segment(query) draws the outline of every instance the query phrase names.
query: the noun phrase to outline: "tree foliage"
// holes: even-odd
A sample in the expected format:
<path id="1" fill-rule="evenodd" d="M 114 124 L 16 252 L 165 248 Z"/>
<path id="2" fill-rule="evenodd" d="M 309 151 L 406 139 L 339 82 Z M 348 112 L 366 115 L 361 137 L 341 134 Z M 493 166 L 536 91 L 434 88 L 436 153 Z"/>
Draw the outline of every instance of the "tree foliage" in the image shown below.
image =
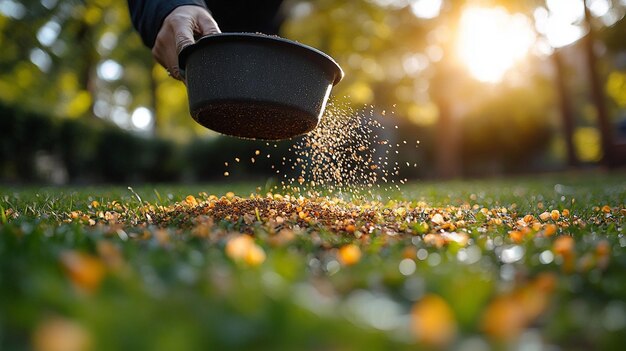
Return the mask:
<path id="1" fill-rule="evenodd" d="M 416 130 L 427 127 L 432 128 L 445 114 L 454 114 L 458 119 L 469 113 L 469 120 L 485 126 L 483 137 L 497 124 L 505 128 L 505 123 L 489 124 L 490 116 L 500 115 L 503 108 L 518 109 L 519 122 L 532 129 L 538 121 L 534 114 L 510 101 L 507 88 L 522 84 L 530 100 L 543 99 L 545 88 L 534 76 L 550 77 L 544 67 L 550 63 L 545 57 L 534 58 L 524 67 L 518 69 L 518 81 L 501 83 L 502 95 L 484 93 L 490 86 L 477 82 L 468 75 L 462 63 L 453 59 L 453 43 L 459 16 L 467 5 L 499 6 L 531 18 L 538 7 L 547 5 L 543 0 L 516 1 L 510 0 L 459 1 L 443 0 L 438 14 L 429 18 L 418 18 L 412 6 L 426 0 L 287 0 L 283 6 L 288 18 L 280 34 L 286 37 L 313 46 L 331 54 L 344 68 L 347 77 L 334 90 L 335 98 L 359 108 L 365 104 L 375 106 L 376 111 L 391 110 Z M 189 116 L 184 85 L 168 77 L 163 69 L 155 63 L 130 24 L 126 2 L 122 0 L 59 1 L 55 0 L 6 0 L 0 12 L 0 102 L 65 118 L 90 118 L 94 115 L 114 121 L 123 127 L 132 129 L 129 116 L 138 106 L 145 106 L 155 114 L 157 134 L 171 138 L 186 139 L 192 134 L 205 133 Z M 618 20 L 609 28 L 598 18 L 595 24 L 601 28 L 602 39 L 612 54 L 623 52 L 624 4 L 615 0 L 609 1 Z M 610 68 L 609 93 L 619 108 L 623 95 L 622 73 Z M 550 107 L 556 104 L 553 94 L 548 94 L 543 117 L 552 118 Z M 476 133 L 474 125 L 463 133 Z"/>

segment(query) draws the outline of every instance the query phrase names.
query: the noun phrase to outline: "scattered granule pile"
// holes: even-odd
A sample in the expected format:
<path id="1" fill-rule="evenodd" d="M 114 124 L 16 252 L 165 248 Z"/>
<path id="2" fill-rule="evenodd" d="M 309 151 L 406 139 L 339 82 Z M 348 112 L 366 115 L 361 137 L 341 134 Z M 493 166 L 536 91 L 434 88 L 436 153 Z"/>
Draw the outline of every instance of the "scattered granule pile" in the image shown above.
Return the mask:
<path id="1" fill-rule="evenodd" d="M 358 226 L 363 230 L 368 230 L 380 222 L 375 204 L 369 204 L 361 206 L 352 205 L 338 199 L 320 198 L 309 199 L 287 195 L 273 194 L 268 194 L 264 197 L 254 195 L 249 198 L 243 198 L 235 196 L 226 196 L 219 198 L 212 196 L 200 201 L 192 197 L 169 208 L 162 212 L 156 212 L 151 216 L 154 224 L 162 226 L 172 225 L 172 219 L 180 226 L 186 227 L 193 224 L 195 218 L 199 216 L 208 216 L 217 221 L 223 220 L 235 223 L 240 222 L 244 225 L 250 225 L 254 223 L 267 224 L 284 227 L 293 227 L 324 226 L 331 230 L 339 231 Z"/>
<path id="2" fill-rule="evenodd" d="M 530 243 L 543 247 L 549 245 L 552 251 L 543 257 L 548 263 L 555 255 L 563 259 L 563 270 L 570 272 L 581 267 L 588 267 L 592 258 L 600 267 L 606 267 L 609 250 L 603 241 L 595 240 L 588 245 L 593 252 L 579 257 L 578 240 L 573 234 L 590 225 L 622 227 L 626 211 L 623 206 L 597 206 L 583 216 L 566 209 L 529 213 L 517 212 L 515 206 L 488 208 L 466 202 L 457 206 L 432 207 L 423 202 L 346 200 L 326 197 L 307 197 L 269 193 L 265 195 L 254 194 L 244 199 L 231 192 L 221 197 L 200 193 L 197 197 L 189 195 L 182 201 L 165 206 L 141 202 L 140 206 L 115 202 L 91 205 L 89 211 L 74 211 L 67 214 L 65 221 L 93 226 L 106 235 L 118 236 L 123 240 L 153 240 L 166 245 L 171 239 L 197 237 L 210 243 L 219 245 L 243 234 L 251 236 L 243 244 L 253 255 L 243 255 L 255 265 L 263 261 L 262 251 L 254 245 L 284 246 L 291 243 L 306 250 L 322 249 L 326 253 L 340 256 L 346 266 L 356 260 L 362 249 L 388 247 L 400 242 L 409 243 L 421 248 L 428 247 L 438 249 L 449 246 L 467 248 L 478 245 L 487 250 L 493 250 L 502 263 L 513 262 L 523 255 L 523 246 Z M 337 253 L 333 251 L 346 245 L 358 245 L 359 249 L 349 247 Z M 414 247 L 406 254 L 411 255 L 417 254 Z"/>
<path id="3" fill-rule="evenodd" d="M 239 224 L 239 231 L 250 231 L 256 224 L 269 232 L 284 228 L 321 229 L 333 232 L 353 234 L 357 236 L 378 232 L 391 235 L 405 234 L 412 235 L 425 234 L 425 240 L 439 240 L 426 234 L 440 234 L 444 240 L 465 241 L 470 228 L 478 228 L 505 229 L 513 241 L 519 241 L 524 237 L 535 235 L 551 236 L 572 226 L 583 226 L 587 224 L 575 215 L 570 215 L 568 210 L 562 211 L 568 216 L 535 216 L 531 214 L 520 214 L 503 207 L 490 209 L 468 204 L 458 206 L 432 207 L 423 202 L 409 202 L 391 201 L 384 204 L 378 201 L 348 201 L 337 198 L 320 197 L 312 198 L 268 193 L 264 196 L 256 194 L 244 199 L 229 192 L 226 196 L 218 197 L 214 195 L 200 194 L 198 198 L 189 195 L 185 200 L 166 207 L 149 206 L 142 211 L 147 219 L 144 223 L 164 227 L 190 228 L 197 224 L 199 218 L 210 218 L 215 222 L 223 221 Z"/>

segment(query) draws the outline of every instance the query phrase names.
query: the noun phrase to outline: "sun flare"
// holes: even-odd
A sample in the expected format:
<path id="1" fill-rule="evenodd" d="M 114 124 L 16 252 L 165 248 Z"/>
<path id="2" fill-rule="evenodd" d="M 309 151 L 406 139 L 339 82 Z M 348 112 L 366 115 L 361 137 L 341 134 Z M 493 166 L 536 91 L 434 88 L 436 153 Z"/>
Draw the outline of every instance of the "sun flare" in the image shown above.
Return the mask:
<path id="1" fill-rule="evenodd" d="M 535 39 L 535 35 L 530 20 L 521 14 L 510 14 L 503 8 L 499 7 L 493 8 L 469 7 L 464 10 L 460 20 L 457 47 L 457 55 L 468 69 L 472 76 L 481 81 L 495 83 L 500 81 L 508 70 L 526 56 Z"/>

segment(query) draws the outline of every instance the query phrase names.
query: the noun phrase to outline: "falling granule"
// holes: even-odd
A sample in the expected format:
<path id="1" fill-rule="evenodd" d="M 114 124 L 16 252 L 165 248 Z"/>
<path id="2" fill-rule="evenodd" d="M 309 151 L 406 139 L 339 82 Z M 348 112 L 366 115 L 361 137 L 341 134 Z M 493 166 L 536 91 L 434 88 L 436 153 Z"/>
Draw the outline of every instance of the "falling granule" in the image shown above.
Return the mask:
<path id="1" fill-rule="evenodd" d="M 227 168 L 229 164 L 228 163 L 228 162 L 224 162 L 224 164 Z"/>
<path id="2" fill-rule="evenodd" d="M 225 171 L 224 174 L 225 177 L 228 177 L 230 175 L 228 171 Z"/>
<path id="3" fill-rule="evenodd" d="M 380 182 L 388 183 L 382 189 L 391 190 L 398 188 L 395 183 L 402 183 L 399 163 L 390 157 L 394 155 L 400 155 L 401 144 L 394 137 L 395 133 L 385 129 L 380 115 L 375 114 L 373 107 L 355 110 L 348 106 L 330 102 L 327 106 L 326 111 L 317 128 L 311 132 L 294 140 L 292 145 L 287 149 L 293 157 L 275 157 L 276 161 L 270 164 L 272 170 L 280 177 L 279 182 L 268 190 L 289 194 L 313 197 L 340 196 L 354 199 L 379 198 L 371 188 L 381 188 Z M 270 150 L 256 149 L 250 159 L 250 163 L 254 164 L 263 151 L 268 159 L 272 158 Z M 278 144 L 266 142 L 266 148 L 278 148 Z M 393 117 L 393 112 L 385 120 Z M 402 140 L 402 144 L 407 144 L 407 140 Z M 235 158 L 235 162 L 240 162 L 240 158 Z M 230 175 L 225 171 L 224 176 Z"/>
<path id="4" fill-rule="evenodd" d="M 391 183 L 400 182 L 398 161 L 392 169 L 389 150 L 399 155 L 400 143 L 396 142 L 391 143 L 389 139 L 393 139 L 393 133 L 385 131 L 384 126 L 378 121 L 373 108 L 357 111 L 347 106 L 329 103 L 318 128 L 296 140 L 294 145 L 288 149 L 296 156 L 287 160 L 283 157 L 281 162 L 273 165 L 271 169 L 290 169 L 296 172 L 284 172 L 281 191 L 298 193 L 303 185 L 306 195 L 324 196 L 313 189 L 306 189 L 306 184 L 323 186 L 325 194 L 346 195 L 353 197 L 367 194 L 374 196 L 370 189 L 374 186 L 380 187 L 379 180 Z M 378 150 L 375 145 L 387 145 L 385 150 Z M 256 149 L 255 154 L 259 155 L 260 151 Z"/>

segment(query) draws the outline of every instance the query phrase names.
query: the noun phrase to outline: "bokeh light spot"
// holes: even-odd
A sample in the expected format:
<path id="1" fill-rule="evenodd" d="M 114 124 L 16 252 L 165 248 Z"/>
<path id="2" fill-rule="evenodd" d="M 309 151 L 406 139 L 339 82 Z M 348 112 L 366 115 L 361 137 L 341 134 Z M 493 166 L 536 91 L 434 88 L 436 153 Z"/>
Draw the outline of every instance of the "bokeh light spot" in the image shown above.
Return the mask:
<path id="1" fill-rule="evenodd" d="M 139 107 L 133 111 L 131 118 L 131 122 L 134 127 L 140 129 L 144 130 L 148 129 L 151 125 L 153 120 L 152 112 L 147 108 L 143 107 Z"/>

